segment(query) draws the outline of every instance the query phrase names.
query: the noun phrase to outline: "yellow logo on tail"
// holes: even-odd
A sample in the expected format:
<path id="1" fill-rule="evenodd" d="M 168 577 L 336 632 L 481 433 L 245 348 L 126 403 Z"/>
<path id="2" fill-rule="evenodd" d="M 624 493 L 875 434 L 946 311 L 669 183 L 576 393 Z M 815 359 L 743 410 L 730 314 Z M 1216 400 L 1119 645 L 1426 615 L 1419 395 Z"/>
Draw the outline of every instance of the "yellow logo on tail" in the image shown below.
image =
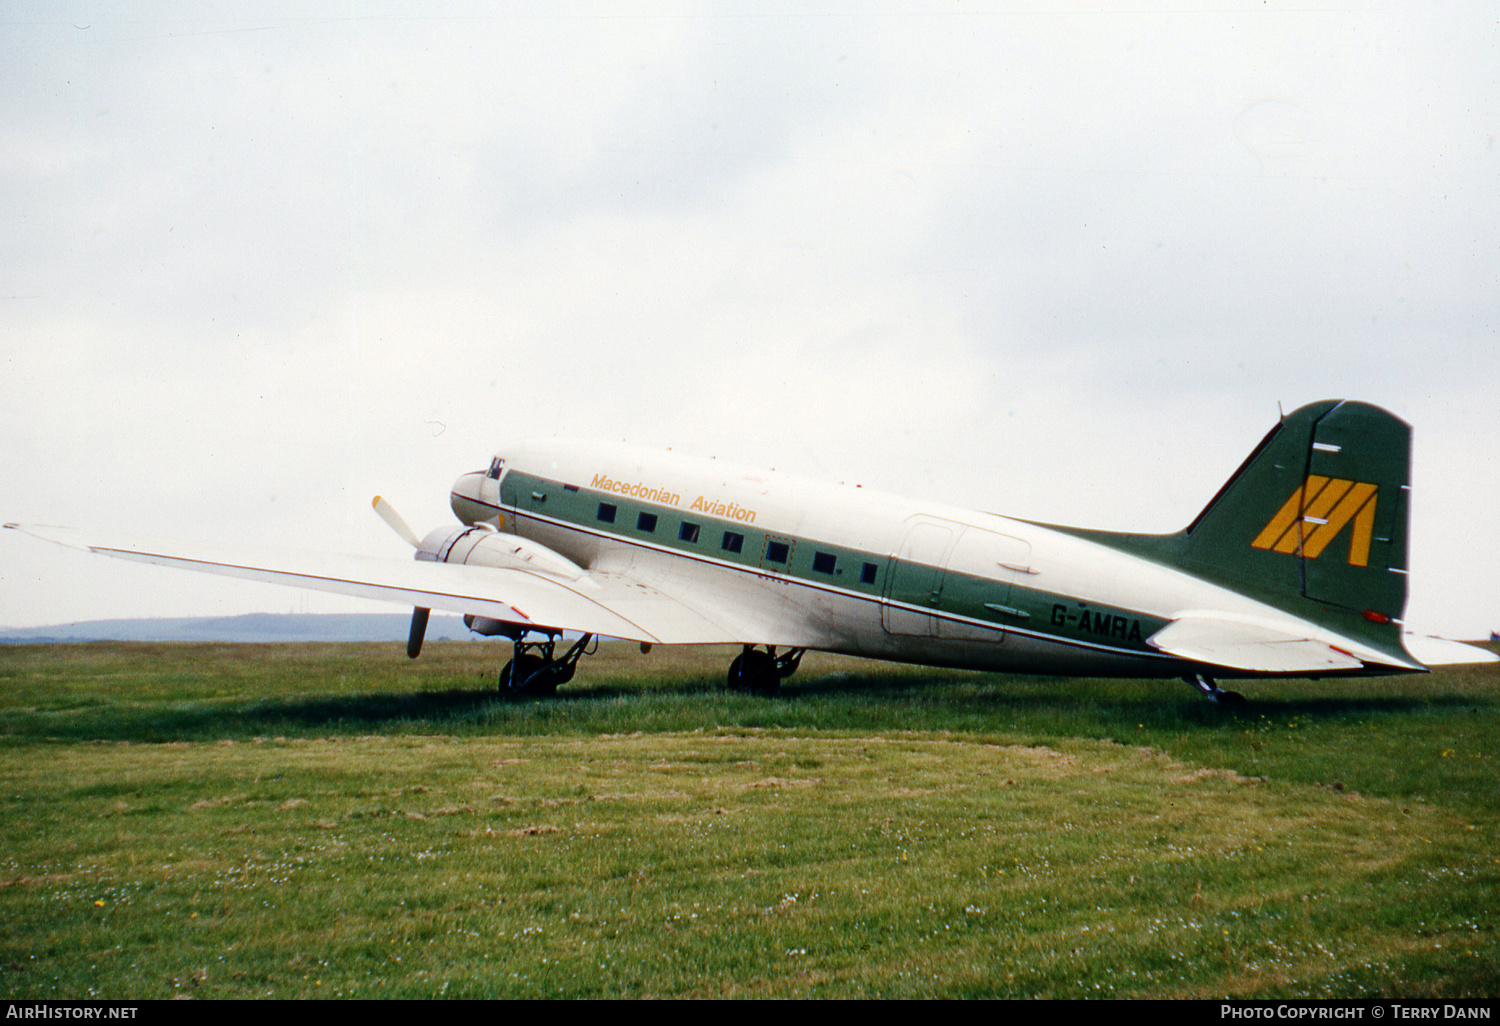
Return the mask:
<path id="1" fill-rule="evenodd" d="M 1367 566 L 1373 530 L 1378 487 L 1374 484 L 1309 475 L 1303 485 L 1298 487 L 1252 542 L 1252 547 L 1290 554 L 1296 553 L 1315 560 L 1352 519 L 1353 529 L 1348 565 L 1362 567 Z"/>

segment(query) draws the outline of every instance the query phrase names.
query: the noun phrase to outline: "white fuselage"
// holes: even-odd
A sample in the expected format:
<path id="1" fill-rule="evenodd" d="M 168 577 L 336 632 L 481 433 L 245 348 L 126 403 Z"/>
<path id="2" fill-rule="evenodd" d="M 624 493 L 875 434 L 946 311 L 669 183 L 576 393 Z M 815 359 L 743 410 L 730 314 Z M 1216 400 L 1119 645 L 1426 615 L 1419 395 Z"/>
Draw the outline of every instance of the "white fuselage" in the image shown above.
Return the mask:
<path id="1" fill-rule="evenodd" d="M 1233 591 L 1164 565 L 1048 528 L 993 514 L 904 499 L 860 486 L 833 485 L 701 459 L 632 447 L 552 441 L 520 444 L 499 451 L 493 474 L 468 474 L 454 486 L 453 509 L 465 523 L 487 522 L 558 552 L 593 574 L 626 576 L 695 610 L 722 630 L 721 640 L 812 649 L 924 664 L 1044 673 L 1155 677 L 1180 676 L 1189 665 L 1150 646 L 1149 637 L 1175 618 L 1198 612 L 1320 637 L 1357 651 L 1363 646 Z"/>

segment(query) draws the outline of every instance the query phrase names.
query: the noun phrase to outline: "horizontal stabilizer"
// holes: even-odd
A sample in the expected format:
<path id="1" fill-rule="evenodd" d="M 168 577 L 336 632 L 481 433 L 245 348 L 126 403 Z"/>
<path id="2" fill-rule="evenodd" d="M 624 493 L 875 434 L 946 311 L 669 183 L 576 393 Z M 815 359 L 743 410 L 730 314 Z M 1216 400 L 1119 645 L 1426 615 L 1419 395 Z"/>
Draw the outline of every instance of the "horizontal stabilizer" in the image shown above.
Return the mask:
<path id="1" fill-rule="evenodd" d="M 1258 624 L 1204 616 L 1186 616 L 1173 621 L 1148 639 L 1148 643 L 1162 651 L 1181 658 L 1212 665 L 1246 671 L 1273 673 L 1319 673 L 1362 668 L 1364 664 L 1360 659 L 1313 638 L 1291 634 Z"/>
<path id="2" fill-rule="evenodd" d="M 1403 636 L 1404 645 L 1409 654 L 1427 666 L 1488 663 L 1500 660 L 1500 656 L 1477 646 L 1431 636 L 1408 633 Z"/>

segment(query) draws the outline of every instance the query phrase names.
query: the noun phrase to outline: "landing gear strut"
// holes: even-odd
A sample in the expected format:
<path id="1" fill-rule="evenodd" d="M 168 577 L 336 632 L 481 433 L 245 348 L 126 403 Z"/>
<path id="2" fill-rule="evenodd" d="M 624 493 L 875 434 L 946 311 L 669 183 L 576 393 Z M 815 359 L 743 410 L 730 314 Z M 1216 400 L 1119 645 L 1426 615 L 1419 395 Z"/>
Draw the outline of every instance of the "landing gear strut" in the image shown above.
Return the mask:
<path id="1" fill-rule="evenodd" d="M 560 658 L 553 658 L 558 635 L 548 634 L 545 641 L 527 641 L 523 632 L 513 637 L 514 656 L 499 673 L 498 688 L 504 694 L 515 696 L 545 697 L 554 695 L 558 687 L 572 680 L 579 659 L 594 639 L 593 635 L 585 634 Z"/>
<path id="2" fill-rule="evenodd" d="M 1235 708 L 1245 704 L 1246 700 L 1243 695 L 1237 692 L 1220 689 L 1214 679 L 1203 674 L 1196 674 L 1182 678 L 1185 682 L 1192 686 L 1216 704 L 1229 708 Z"/>
<path id="3" fill-rule="evenodd" d="M 774 694 L 779 688 L 781 680 L 791 676 L 797 669 L 806 650 L 799 648 L 790 649 L 782 655 L 777 656 L 775 646 L 767 646 L 766 651 L 757 650 L 753 645 L 745 645 L 741 654 L 732 661 L 728 671 L 728 688 L 735 690 L 742 690 L 765 695 Z"/>

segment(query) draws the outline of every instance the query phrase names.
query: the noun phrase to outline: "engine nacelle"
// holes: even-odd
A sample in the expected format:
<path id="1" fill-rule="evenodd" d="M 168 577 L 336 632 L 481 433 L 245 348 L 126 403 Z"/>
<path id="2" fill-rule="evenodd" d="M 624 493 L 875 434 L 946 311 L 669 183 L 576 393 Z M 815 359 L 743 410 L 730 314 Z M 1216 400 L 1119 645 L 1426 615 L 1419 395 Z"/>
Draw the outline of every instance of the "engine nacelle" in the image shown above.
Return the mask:
<path id="1" fill-rule="evenodd" d="M 579 580 L 586 572 L 569 559 L 539 543 L 513 535 L 499 533 L 486 524 L 471 527 L 439 528 L 429 533 L 418 547 L 415 559 L 423 561 L 453 563 L 530 571 L 566 580 Z"/>
<path id="2" fill-rule="evenodd" d="M 492 618 L 468 614 L 463 617 L 463 621 L 468 628 L 475 633 L 488 637 L 501 636 L 517 639 L 524 636 L 527 629 L 526 625 L 520 625 L 510 622 L 497 620 Z"/>

